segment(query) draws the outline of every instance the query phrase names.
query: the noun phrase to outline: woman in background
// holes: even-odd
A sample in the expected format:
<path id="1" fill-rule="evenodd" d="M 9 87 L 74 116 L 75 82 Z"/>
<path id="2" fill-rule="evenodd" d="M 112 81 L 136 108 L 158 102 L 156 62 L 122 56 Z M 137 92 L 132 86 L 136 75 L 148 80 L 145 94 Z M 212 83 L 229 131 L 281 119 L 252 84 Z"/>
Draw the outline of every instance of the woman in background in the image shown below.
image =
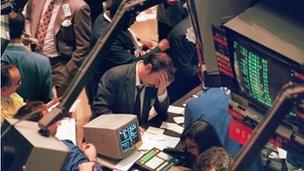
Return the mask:
<path id="1" fill-rule="evenodd" d="M 177 166 L 170 169 L 173 171 L 180 171 L 191 170 L 190 168 L 194 169 L 194 165 L 200 154 L 205 151 L 214 146 L 217 147 L 222 147 L 222 143 L 221 143 L 217 133 L 213 126 L 207 122 L 202 120 L 201 120 L 193 122 L 190 126 L 189 126 L 184 129 L 184 131 L 181 136 L 181 140 L 185 145 L 184 149 L 183 149 L 186 153 L 185 161 L 182 161 L 181 166 Z"/>
<path id="2" fill-rule="evenodd" d="M 186 149 L 196 160 L 200 154 L 204 151 L 208 150 L 209 148 L 213 146 L 222 147 L 222 145 L 216 131 L 212 125 L 205 121 L 201 120 L 195 122 L 185 129 L 181 136 L 181 140 L 185 142 L 186 146 Z"/>

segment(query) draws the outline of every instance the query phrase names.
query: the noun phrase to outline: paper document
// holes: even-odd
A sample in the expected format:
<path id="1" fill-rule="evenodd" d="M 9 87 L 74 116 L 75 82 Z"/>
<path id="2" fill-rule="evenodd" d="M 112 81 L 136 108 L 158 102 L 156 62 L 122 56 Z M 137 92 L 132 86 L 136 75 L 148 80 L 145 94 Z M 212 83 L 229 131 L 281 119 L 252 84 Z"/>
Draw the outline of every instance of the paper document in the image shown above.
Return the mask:
<path id="1" fill-rule="evenodd" d="M 275 151 L 271 152 L 268 156 L 269 158 L 274 159 L 278 159 L 279 158 L 279 154 L 276 152 Z"/>
<path id="2" fill-rule="evenodd" d="M 121 171 L 125 171 L 129 170 L 134 163 L 145 153 L 141 151 L 135 151 L 134 153 L 129 156 L 128 156 L 120 161 L 117 165 L 115 165 L 113 170 L 116 171 L 116 170 Z"/>
<path id="3" fill-rule="evenodd" d="M 184 115 L 185 108 L 183 107 L 179 107 L 170 105 L 167 111 L 170 113 L 179 114 Z"/>
<path id="4" fill-rule="evenodd" d="M 142 136 L 142 146 L 139 147 L 139 150 L 149 150 L 153 148 L 154 147 L 159 149 L 162 150 L 167 147 L 169 147 L 174 148 L 178 143 L 180 139 L 180 138 L 173 137 L 161 134 L 162 135 L 157 135 L 145 132 L 144 133 Z"/>
<path id="5" fill-rule="evenodd" d="M 136 18 L 137 23 L 138 22 L 141 22 L 153 19 L 156 19 L 156 11 L 153 11 L 148 13 L 145 11 L 144 11 L 140 13 L 139 14 Z"/>
<path id="6" fill-rule="evenodd" d="M 163 129 L 171 130 L 180 134 L 183 132 L 184 129 L 185 128 L 181 126 L 176 124 L 176 123 L 163 122 L 160 128 L 165 128 Z"/>
<path id="7" fill-rule="evenodd" d="M 186 38 L 188 41 L 193 43 L 194 45 L 196 41 L 196 37 L 194 33 L 193 27 L 189 27 L 188 29 L 187 27 Z"/>
<path id="8" fill-rule="evenodd" d="M 281 159 L 286 159 L 287 157 L 287 151 L 281 148 L 277 147 L 278 152 L 280 160 Z"/>
<path id="9" fill-rule="evenodd" d="M 166 130 L 163 129 L 151 126 L 147 128 L 149 129 L 146 130 L 146 132 L 157 135 L 164 134 L 162 133 Z"/>
<path id="10" fill-rule="evenodd" d="M 67 118 L 62 120 L 60 125 L 58 125 L 57 130 L 55 137 L 59 139 L 60 140 L 71 140 L 76 146 L 76 123 L 75 119 Z"/>
<path id="11" fill-rule="evenodd" d="M 185 118 L 182 116 L 180 117 L 173 117 L 174 121 L 178 124 L 180 124 L 185 122 Z"/>

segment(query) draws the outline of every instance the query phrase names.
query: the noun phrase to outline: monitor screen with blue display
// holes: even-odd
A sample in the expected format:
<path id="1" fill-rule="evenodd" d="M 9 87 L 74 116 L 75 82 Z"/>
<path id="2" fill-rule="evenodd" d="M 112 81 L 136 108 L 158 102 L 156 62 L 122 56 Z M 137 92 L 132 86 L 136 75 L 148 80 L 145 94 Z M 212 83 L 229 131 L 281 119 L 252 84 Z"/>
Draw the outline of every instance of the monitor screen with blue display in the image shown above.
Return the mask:
<path id="1" fill-rule="evenodd" d="M 135 123 L 130 123 L 127 127 L 120 130 L 119 133 L 120 137 L 121 147 L 123 151 L 127 151 L 131 148 L 139 141 L 138 130 L 138 125 Z"/>
<path id="2" fill-rule="evenodd" d="M 97 153 L 103 156 L 115 159 L 121 159 L 133 153 L 136 149 L 136 144 L 141 140 L 140 136 L 138 120 L 136 115 L 130 114 L 108 114 L 106 115 L 102 115 L 96 118 L 85 125 L 84 128 L 85 137 L 86 141 L 91 143 L 96 146 Z"/>

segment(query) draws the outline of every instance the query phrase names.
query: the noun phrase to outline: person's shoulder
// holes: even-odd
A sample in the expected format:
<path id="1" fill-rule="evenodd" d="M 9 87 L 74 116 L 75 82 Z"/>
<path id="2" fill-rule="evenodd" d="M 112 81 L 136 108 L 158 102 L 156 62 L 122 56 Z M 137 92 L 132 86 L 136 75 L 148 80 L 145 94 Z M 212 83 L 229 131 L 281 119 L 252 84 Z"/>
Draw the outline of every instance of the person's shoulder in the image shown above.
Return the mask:
<path id="1" fill-rule="evenodd" d="M 18 104 L 21 108 L 21 106 L 25 105 L 24 100 L 19 94 L 15 93 L 13 93 L 10 97 L 12 101 L 15 101 L 17 105 Z"/>
<path id="2" fill-rule="evenodd" d="M 131 64 L 125 64 L 114 67 L 108 70 L 106 73 L 111 76 L 118 79 L 119 78 L 123 78 L 127 76 L 132 72 L 134 71 L 135 73 L 135 67 L 136 69 L 135 65 L 137 64 L 133 63 L 129 63 Z"/>
<path id="3" fill-rule="evenodd" d="M 102 26 L 106 26 L 110 24 L 110 22 L 105 18 L 104 13 L 101 13 L 96 19 L 94 23 L 95 25 L 98 24 Z"/>
<path id="4" fill-rule="evenodd" d="M 83 0 L 68 0 L 69 2 L 69 4 L 72 9 L 77 9 L 75 10 L 80 9 L 88 8 L 89 10 L 89 7 L 87 3 Z"/>
<path id="5" fill-rule="evenodd" d="M 108 70 L 107 72 L 114 75 L 124 75 L 129 67 L 127 66 L 129 65 L 118 65 L 120 66 L 116 66 Z"/>
<path id="6" fill-rule="evenodd" d="M 97 34 L 103 34 L 103 33 L 107 27 L 110 23 L 104 16 L 104 13 L 103 13 L 99 15 L 95 20 L 93 24 L 93 26 L 92 31 L 93 29 L 93 35 L 95 32 L 95 34 L 99 33 Z"/>
<path id="7" fill-rule="evenodd" d="M 5 50 L 1 57 L 1 61 L 2 60 L 6 61 L 9 60 L 11 55 L 10 54 L 9 56 L 10 52 L 11 51 Z"/>
<path id="8" fill-rule="evenodd" d="M 48 57 L 41 54 L 36 53 L 31 51 L 26 52 L 29 54 L 27 55 L 29 60 L 33 62 L 35 62 L 41 64 L 50 65 L 50 62 Z"/>
<path id="9" fill-rule="evenodd" d="M 134 62 L 132 63 L 119 65 L 110 69 L 111 70 L 119 72 L 125 72 L 129 70 L 132 70 L 134 68 L 135 70 L 136 66 L 136 63 Z"/>
<path id="10" fill-rule="evenodd" d="M 9 97 L 20 99 L 22 99 L 22 98 L 18 93 L 14 93 Z"/>
<path id="11" fill-rule="evenodd" d="M 16 46 L 9 44 L 4 51 L 1 57 L 1 58 L 5 57 L 9 57 L 13 55 L 11 54 L 25 54 L 23 53 L 27 51 L 26 50 L 25 48 L 20 46 Z"/>

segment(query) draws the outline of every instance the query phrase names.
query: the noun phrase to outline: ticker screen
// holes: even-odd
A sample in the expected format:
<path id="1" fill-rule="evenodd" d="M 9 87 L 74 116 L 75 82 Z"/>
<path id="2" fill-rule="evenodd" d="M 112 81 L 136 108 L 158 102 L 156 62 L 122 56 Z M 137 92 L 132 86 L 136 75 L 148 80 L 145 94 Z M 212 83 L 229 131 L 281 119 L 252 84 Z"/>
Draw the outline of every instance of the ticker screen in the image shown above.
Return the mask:
<path id="1" fill-rule="evenodd" d="M 252 99 L 267 108 L 272 106 L 274 100 L 277 94 L 282 87 L 287 83 L 292 80 L 293 76 L 293 71 L 286 64 L 279 60 L 279 58 L 275 56 L 275 53 L 272 53 L 246 40 L 238 37 L 234 37 L 233 41 L 233 51 L 234 69 L 237 81 L 240 89 L 244 93 Z"/>
<path id="2" fill-rule="evenodd" d="M 133 147 L 139 140 L 138 128 L 138 124 L 134 123 L 131 123 L 126 127 L 119 131 L 119 134 L 121 142 L 121 146 L 123 151 L 127 151 Z"/>

